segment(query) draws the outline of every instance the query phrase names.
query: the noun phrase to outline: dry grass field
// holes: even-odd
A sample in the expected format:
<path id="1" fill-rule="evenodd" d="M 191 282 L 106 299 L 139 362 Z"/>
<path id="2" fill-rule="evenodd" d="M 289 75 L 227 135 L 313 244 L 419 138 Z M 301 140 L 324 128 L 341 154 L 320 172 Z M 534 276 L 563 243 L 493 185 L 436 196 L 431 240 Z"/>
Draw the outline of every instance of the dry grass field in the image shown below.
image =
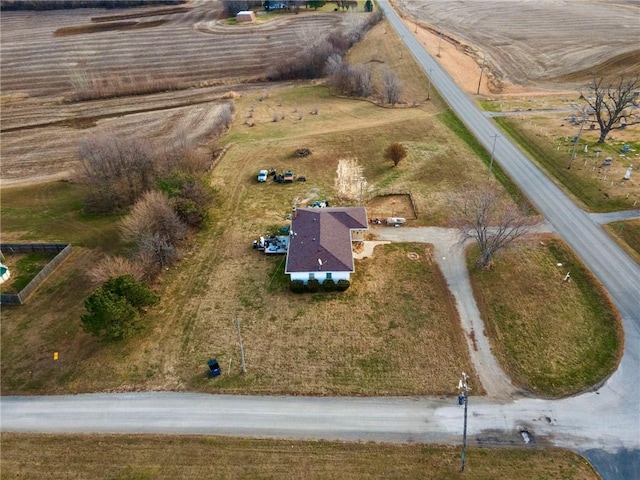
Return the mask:
<path id="1" fill-rule="evenodd" d="M 458 181 L 453 162 L 465 161 L 469 184 L 484 180 L 486 169 L 473 152 L 441 123 L 442 108 L 437 99 L 420 107 L 387 109 L 367 102 L 329 97 L 326 87 L 304 84 L 294 88 L 278 86 L 243 93 L 236 100 L 236 119 L 220 145 L 229 147 L 211 175 L 219 197 L 213 227 L 196 238 L 180 265 L 164 274 L 157 286 L 165 301 L 150 312 L 148 332 L 124 345 L 101 345 L 80 331 L 78 318 L 90 284 L 69 291 L 64 284 L 52 282 L 22 309 L 3 312 L 3 392 L 70 391 L 195 388 L 215 391 L 250 392 L 372 394 L 450 393 L 452 381 L 447 374 L 471 368 L 449 292 L 426 246 L 379 247 L 373 258 L 358 262 L 353 287 L 343 295 L 294 296 L 287 289 L 281 258 L 268 258 L 250 248 L 253 238 L 283 224 L 295 201 L 299 206 L 327 198 L 333 205 L 357 202 L 354 198 L 340 198 L 335 188 L 338 164 L 343 159 L 357 159 L 368 185 L 361 198 L 376 202 L 376 214 L 389 215 L 375 198 L 390 193 L 412 193 L 420 214 L 414 224 L 446 224 L 447 218 L 441 212 L 445 193 Z M 55 199 L 37 187 L 34 191 L 11 188 L 2 193 L 9 221 L 3 223 L 3 231 L 15 238 L 38 235 L 64 239 L 65 234 L 48 221 L 20 224 L 27 211 L 38 211 L 36 205 L 21 205 L 19 199 L 25 195 L 56 206 Z M 291 169 L 306 176 L 308 181 L 285 185 L 256 183 L 255 176 L 259 168 Z M 99 257 L 99 252 L 80 249 L 60 274 L 82 279 L 81 270 Z M 409 155 L 396 169 L 382 159 L 382 152 L 388 143 L 399 140 L 408 147 Z M 237 315 L 242 321 L 248 368 L 247 376 L 241 375 L 236 333 L 231 320 Z M 225 376 L 214 381 L 206 380 L 205 361 L 215 355 L 225 368 Z M 73 222 L 83 220 L 78 201 L 72 199 L 53 210 L 67 208 L 64 217 Z M 43 311 L 53 297 L 71 302 L 64 314 L 55 309 Z M 295 159 L 293 151 L 308 147 L 313 155 Z M 405 66 L 407 80 L 419 74 L 415 64 Z M 73 184 L 61 184 L 59 195 L 72 195 Z M 385 26 L 375 30 L 368 48 L 374 47 Z M 96 245 L 101 239 L 78 237 L 82 245 Z M 410 252 L 419 253 L 418 262 L 407 257 Z M 60 360 L 53 364 L 52 352 L 59 351 Z M 410 294 L 418 283 L 423 295 Z M 253 127 L 245 123 L 251 109 Z M 27 351 L 17 345 L 29 343 Z"/>
<path id="2" fill-rule="evenodd" d="M 631 77 L 640 73 L 640 50 L 638 46 L 640 5 L 634 1 L 604 2 L 504 2 L 492 1 L 444 2 L 437 0 L 404 1 L 398 0 L 398 4 L 408 26 L 415 29 L 414 33 L 427 49 L 469 94 L 480 93 L 479 101 L 485 109 L 497 112 L 523 113 L 498 119 L 500 126 L 517 142 L 586 209 L 593 211 L 605 211 L 637 208 L 640 203 L 640 184 L 636 175 L 629 181 L 621 181 L 629 165 L 637 166 L 640 153 L 640 125 L 633 125 L 612 131 L 605 145 L 596 144 L 599 131 L 586 129 L 582 133 L 575 162 L 571 163 L 573 144 L 569 141 L 579 132 L 579 125 L 571 121 L 571 117 L 579 117 L 580 94 L 589 91 L 584 87 L 593 77 L 623 74 Z M 623 144 L 632 144 L 631 152 L 623 155 L 620 150 Z M 602 164 L 605 157 L 612 157 L 612 165 L 603 168 Z M 594 149 L 602 149 L 598 157 Z"/>
<path id="3" fill-rule="evenodd" d="M 636 220 L 621 221 L 612 223 L 606 226 L 607 230 L 625 247 L 626 247 L 630 254 L 634 256 L 640 264 L 640 219 L 634 219 Z"/>
<path id="4" fill-rule="evenodd" d="M 500 363 L 516 384 L 537 395 L 563 396 L 576 393 L 592 386 L 596 378 L 604 378 L 614 370 L 619 360 L 623 335 L 619 319 L 611 306 L 607 295 L 597 282 L 563 242 L 549 234 L 520 240 L 518 249 L 499 255 L 494 267 L 488 270 L 479 270 L 474 263 L 475 258 L 470 251 L 468 263 L 475 296 L 488 332 L 493 341 L 493 350 Z M 509 297 L 504 296 L 502 285 L 509 285 Z M 570 279 L 565 281 L 566 272 L 570 272 Z"/>
<path id="5" fill-rule="evenodd" d="M 25 184 L 69 177 L 75 164 L 78 139 L 82 136 L 106 131 L 150 138 L 187 135 L 195 140 L 205 140 L 210 118 L 216 114 L 218 104 L 229 91 L 251 89 L 247 82 L 264 79 L 268 69 L 276 60 L 294 53 L 301 38 L 309 31 L 327 31 L 339 25 L 343 17 L 337 14 L 304 12 L 294 18 L 290 15 L 276 16 L 272 21 L 254 25 L 232 27 L 220 25 L 216 20 L 221 3 L 198 1 L 180 9 L 152 7 L 114 10 L 84 9 L 25 12 L 3 12 L 0 33 L 0 103 L 2 107 L 1 130 L 3 136 L 1 185 Z M 76 103 L 70 102 L 84 83 L 91 83 L 104 92 L 117 90 L 116 97 Z M 141 22 L 156 22 L 146 28 L 119 30 L 117 24 L 129 22 L 132 14 Z M 72 34 L 60 35 L 61 28 L 74 29 Z M 82 27 L 88 25 L 100 26 L 99 30 Z M 150 90 L 159 93 L 140 95 Z"/>
<path id="6" fill-rule="evenodd" d="M 297 296 L 288 291 L 281 258 L 269 258 L 251 249 L 252 239 L 284 225 L 291 208 L 327 198 L 332 205 L 365 203 L 379 216 L 393 215 L 389 194 L 411 195 L 418 214 L 412 225 L 449 225 L 445 197 L 449 192 L 484 183 L 487 169 L 470 143 L 449 128 L 451 120 L 437 94 L 427 103 L 424 77 L 391 30 L 383 23 L 350 53 L 352 61 L 392 66 L 408 87 L 402 108 L 383 108 L 370 102 L 332 97 L 322 84 L 310 83 L 260 85 L 256 88 L 234 88 L 235 118 L 230 130 L 217 144 L 227 149 L 210 178 L 219 195 L 211 228 L 193 240 L 180 264 L 165 272 L 155 286 L 164 300 L 148 314 L 146 333 L 121 345 L 103 345 L 81 331 L 79 320 L 83 301 L 93 288 L 83 273 L 105 253 L 122 251 L 117 239 L 117 218 L 83 216 L 79 190 L 71 183 L 54 183 L 39 187 L 3 189 L 3 238 L 72 241 L 80 247 L 51 280 L 22 308 L 2 311 L 2 392 L 67 392 L 152 389 L 194 389 L 231 392 L 333 394 L 449 394 L 457 371 L 472 371 L 450 295 L 427 245 L 379 246 L 372 257 L 357 262 L 353 286 L 344 294 Z M 12 104 L 9 134 L 33 134 L 35 139 L 56 128 L 50 135 L 70 148 L 77 140 L 79 125 L 112 122 L 109 128 L 160 136 L 186 131 L 206 146 L 207 130 L 199 128 L 230 89 L 226 87 L 48 106 L 30 97 Z M 261 168 L 290 169 L 308 180 L 286 185 L 254 181 Z M 362 175 L 349 195 L 337 190 L 338 168 L 346 159 L 357 163 Z M 410 155 L 395 168 L 381 157 L 383 149 L 394 140 L 404 144 Z M 240 375 L 240 360 L 233 318 L 241 318 L 248 369 L 247 375 Z M 206 378 L 206 359 L 216 356 L 226 373 L 215 381 Z M 57 122 L 55 127 L 37 127 L 38 111 Z M 14 141 L 16 169 L 30 152 L 17 152 L 24 142 Z M 313 154 L 298 159 L 293 152 L 307 147 Z M 35 160 L 31 171 L 49 171 Z M 459 178 L 459 164 L 465 164 L 464 179 Z M 48 164 L 52 170 L 60 160 Z"/>
<path id="7" fill-rule="evenodd" d="M 228 479 L 316 479 L 339 478 L 344 479 L 381 478 L 408 479 L 423 478 L 428 473 L 429 478 L 454 480 L 470 477 L 481 480 L 511 480 L 515 478 L 594 480 L 600 478 L 586 461 L 575 453 L 557 449 L 468 449 L 465 473 L 460 473 L 460 448 L 410 444 L 405 445 L 253 439 L 189 436 L 46 435 L 12 434 L 3 433 L 1 457 L 3 477 L 18 478 L 78 479 L 82 478 L 124 480 L 201 479 L 205 478 Z"/>
<path id="8" fill-rule="evenodd" d="M 418 215 L 410 225 L 449 225 L 445 194 L 479 185 L 487 179 L 483 154 L 451 128 L 451 117 L 434 91 L 428 103 L 425 78 L 388 25 L 380 24 L 349 54 L 352 61 L 393 68 L 406 85 L 401 108 L 383 108 L 370 102 L 332 97 L 320 82 L 256 83 L 275 59 L 292 54 L 305 31 L 325 31 L 342 22 L 340 14 L 321 12 L 279 17 L 246 27 L 217 23 L 215 2 L 194 1 L 179 9 L 87 10 L 3 13 L 0 23 L 2 166 L 2 240 L 71 241 L 75 251 L 23 307 L 2 310 L 2 394 L 195 389 L 207 392 L 363 395 L 454 394 L 459 371 L 473 372 L 451 295 L 427 244 L 377 246 L 372 257 L 357 261 L 351 289 L 342 294 L 295 295 L 289 291 L 281 257 L 268 257 L 250 248 L 253 238 L 284 226 L 291 208 L 327 198 L 333 206 L 363 203 L 380 217 L 400 213 L 405 204 L 391 205 L 392 198 L 412 199 Z M 155 139 L 192 139 L 208 150 L 227 147 L 210 178 L 218 193 L 211 226 L 186 245 L 182 261 L 162 274 L 154 286 L 163 300 L 146 315 L 146 331 L 122 344 L 102 344 L 82 331 L 79 318 L 93 286 L 85 273 L 105 254 L 121 254 L 125 249 L 118 237 L 118 217 L 96 217 L 83 214 L 81 192 L 73 182 L 44 182 L 72 177 L 78 140 L 86 134 L 114 132 Z M 433 471 L 440 478 L 460 478 L 458 448 L 263 441 L 188 437 L 37 436 L 2 434 L 2 474 L 67 478 L 200 478 L 212 475 L 224 478 L 320 478 L 378 476 L 412 479 Z M 564 451 L 471 449 L 468 453 L 468 471 L 476 478 L 598 478 L 585 461 Z M 85 74 L 108 89 L 116 85 L 128 95 L 81 102 L 74 101 L 73 80 Z M 234 100 L 236 116 L 227 135 L 215 141 L 208 127 L 221 103 Z M 308 180 L 286 185 L 256 183 L 255 174 L 261 168 L 291 169 Z M 410 155 L 396 168 L 382 158 L 382 150 L 393 140 L 403 143 Z M 348 189 L 341 189 L 338 169 L 350 160 L 361 173 Z M 242 376 L 234 318 L 240 318 L 248 371 Z M 219 359 L 224 374 L 214 380 L 207 377 L 206 359 Z M 148 87 L 155 80 L 156 93 L 128 94 Z M 304 159 L 292 155 L 300 147 L 313 152 Z M 479 381 L 472 375 L 474 394 L 483 394 Z"/>
<path id="9" fill-rule="evenodd" d="M 640 208 L 640 176 L 637 171 L 633 171 L 630 180 L 623 179 L 629 166 L 636 167 L 640 161 L 640 125 L 634 125 L 622 130 L 617 129 L 612 131 L 605 144 L 597 144 L 599 130 L 583 129 L 578 142 L 574 144 L 572 140 L 581 127 L 570 120 L 574 114 L 569 108 L 566 112 L 521 115 L 513 115 L 495 119 L 507 135 L 522 145 L 524 150 L 553 178 L 564 186 L 566 191 L 588 211 L 601 212 Z M 631 149 L 623 154 L 622 147 L 627 144 Z"/>

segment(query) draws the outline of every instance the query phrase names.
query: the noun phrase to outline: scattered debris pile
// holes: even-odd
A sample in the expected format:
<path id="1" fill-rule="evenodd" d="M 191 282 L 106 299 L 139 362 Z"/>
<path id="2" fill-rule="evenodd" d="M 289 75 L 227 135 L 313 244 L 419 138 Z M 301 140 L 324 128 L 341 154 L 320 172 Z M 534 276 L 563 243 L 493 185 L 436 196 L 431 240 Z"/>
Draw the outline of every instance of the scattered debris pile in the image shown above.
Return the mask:
<path id="1" fill-rule="evenodd" d="M 306 148 L 302 148 L 295 150 L 294 155 L 295 157 L 302 158 L 310 156 L 312 153 L 312 151 L 310 149 Z"/>

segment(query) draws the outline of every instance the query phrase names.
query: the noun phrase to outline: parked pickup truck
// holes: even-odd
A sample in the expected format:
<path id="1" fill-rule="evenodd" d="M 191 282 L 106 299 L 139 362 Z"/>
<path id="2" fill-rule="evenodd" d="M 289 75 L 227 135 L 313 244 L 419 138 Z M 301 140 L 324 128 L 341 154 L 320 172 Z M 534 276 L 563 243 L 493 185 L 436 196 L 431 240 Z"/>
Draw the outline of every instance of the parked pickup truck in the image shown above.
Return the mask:
<path id="1" fill-rule="evenodd" d="M 283 179 L 284 183 L 289 183 L 293 182 L 293 172 L 291 171 L 285 171 Z"/>
<path id="2" fill-rule="evenodd" d="M 257 174 L 257 178 L 258 182 L 266 182 L 268 177 L 269 172 L 268 171 L 263 169 L 264 170 L 260 170 L 258 176 Z"/>

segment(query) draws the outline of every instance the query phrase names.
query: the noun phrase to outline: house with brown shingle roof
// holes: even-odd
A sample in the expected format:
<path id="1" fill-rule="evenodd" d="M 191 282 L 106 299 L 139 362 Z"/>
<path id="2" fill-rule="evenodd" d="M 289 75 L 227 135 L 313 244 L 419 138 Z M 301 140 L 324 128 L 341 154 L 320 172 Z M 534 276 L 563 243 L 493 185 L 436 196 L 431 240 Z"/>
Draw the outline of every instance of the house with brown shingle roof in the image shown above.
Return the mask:
<path id="1" fill-rule="evenodd" d="M 292 220 L 289 245 L 286 262 L 285 273 L 290 275 L 291 280 L 302 280 L 306 285 L 309 280 L 317 279 L 320 283 L 329 278 L 336 283 L 340 280 L 350 280 L 350 274 L 355 271 L 352 244 L 354 231 L 368 230 L 368 225 L 365 207 L 333 207 L 331 208 L 298 208 L 294 213 Z"/>

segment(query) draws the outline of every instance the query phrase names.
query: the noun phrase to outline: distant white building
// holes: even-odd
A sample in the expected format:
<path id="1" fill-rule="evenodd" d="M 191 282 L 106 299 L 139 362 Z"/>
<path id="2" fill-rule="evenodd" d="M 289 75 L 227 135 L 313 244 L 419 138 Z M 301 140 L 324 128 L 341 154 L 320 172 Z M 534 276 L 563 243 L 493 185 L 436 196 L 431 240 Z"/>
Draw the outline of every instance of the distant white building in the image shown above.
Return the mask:
<path id="1" fill-rule="evenodd" d="M 239 11 L 236 16 L 236 22 L 241 23 L 254 22 L 256 19 L 255 13 L 252 11 Z"/>

